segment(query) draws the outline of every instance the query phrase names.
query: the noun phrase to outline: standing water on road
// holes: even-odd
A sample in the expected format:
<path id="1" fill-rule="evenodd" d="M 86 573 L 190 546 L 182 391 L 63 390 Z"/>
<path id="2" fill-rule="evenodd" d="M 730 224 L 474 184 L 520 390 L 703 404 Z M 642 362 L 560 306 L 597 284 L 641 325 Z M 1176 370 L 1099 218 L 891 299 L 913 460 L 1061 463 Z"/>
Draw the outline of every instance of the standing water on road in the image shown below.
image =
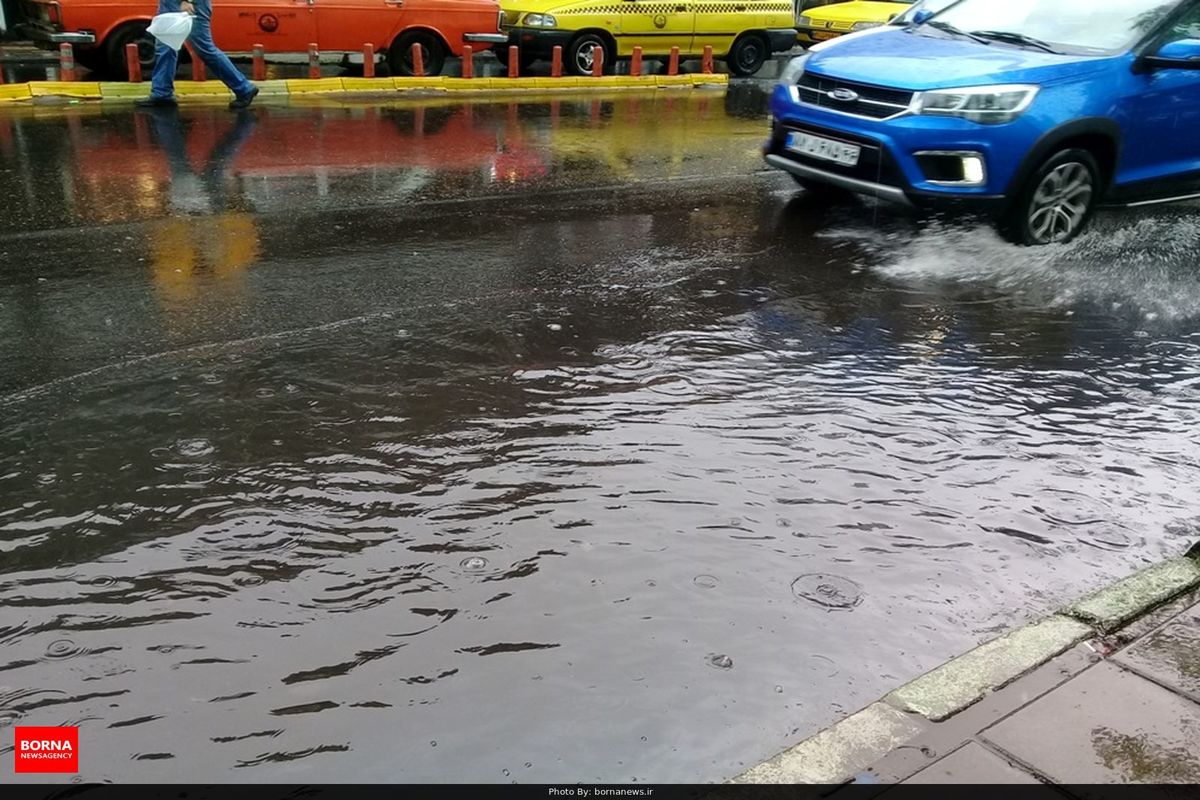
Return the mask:
<path id="1" fill-rule="evenodd" d="M 0 725 L 80 725 L 85 779 L 263 781 L 710 781 L 728 778 L 953 655 L 1196 539 L 1200 475 L 1200 276 L 1194 266 L 1195 207 L 1104 218 L 1077 243 L 1033 252 L 1004 245 L 985 229 L 920 226 L 864 205 L 822 208 L 758 167 L 762 119 L 721 98 L 661 95 L 568 103 L 265 108 L 251 124 L 205 108 L 164 121 L 119 114 L 35 113 L 0 119 L 7 196 L 0 255 Z"/>

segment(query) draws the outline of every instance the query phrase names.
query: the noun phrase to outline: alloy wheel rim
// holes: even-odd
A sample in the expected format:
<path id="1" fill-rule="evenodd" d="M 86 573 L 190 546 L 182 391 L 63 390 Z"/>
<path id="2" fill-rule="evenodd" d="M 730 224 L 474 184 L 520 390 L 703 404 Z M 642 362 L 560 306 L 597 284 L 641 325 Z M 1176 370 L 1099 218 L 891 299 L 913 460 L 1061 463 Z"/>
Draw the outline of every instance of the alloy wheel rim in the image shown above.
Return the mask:
<path id="1" fill-rule="evenodd" d="M 1047 174 L 1038 185 L 1033 196 L 1028 219 L 1030 232 L 1037 243 L 1045 244 L 1063 241 L 1079 230 L 1087 213 L 1094 190 L 1091 173 L 1083 163 L 1069 162 L 1056 167 Z"/>
<path id="2" fill-rule="evenodd" d="M 586 43 L 576 51 L 576 61 L 581 71 L 588 72 L 592 70 L 595 59 L 595 52 L 598 46 L 594 43 Z"/>

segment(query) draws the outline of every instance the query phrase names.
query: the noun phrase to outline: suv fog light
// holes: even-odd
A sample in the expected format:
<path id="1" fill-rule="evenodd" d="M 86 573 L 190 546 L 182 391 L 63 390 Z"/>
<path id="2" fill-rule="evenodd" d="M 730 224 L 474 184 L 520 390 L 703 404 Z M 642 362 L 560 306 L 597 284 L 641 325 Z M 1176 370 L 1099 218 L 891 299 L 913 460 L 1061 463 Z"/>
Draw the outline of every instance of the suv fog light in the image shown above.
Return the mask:
<path id="1" fill-rule="evenodd" d="M 915 156 L 927 182 L 931 184 L 953 186 L 983 186 L 986 182 L 986 169 L 983 154 L 973 151 L 919 151 Z"/>

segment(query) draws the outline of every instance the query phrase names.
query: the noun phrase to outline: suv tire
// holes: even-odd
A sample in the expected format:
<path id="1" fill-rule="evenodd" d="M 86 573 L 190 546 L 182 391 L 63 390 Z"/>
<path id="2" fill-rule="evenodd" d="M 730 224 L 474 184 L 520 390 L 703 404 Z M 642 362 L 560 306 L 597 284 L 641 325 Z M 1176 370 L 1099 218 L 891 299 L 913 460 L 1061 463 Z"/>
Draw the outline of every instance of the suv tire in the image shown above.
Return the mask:
<path id="1" fill-rule="evenodd" d="M 1046 160 L 1028 179 L 1001 221 L 1000 232 L 1013 243 L 1029 246 L 1068 242 L 1083 230 L 1095 209 L 1102 190 L 1101 171 L 1095 157 L 1085 149 L 1071 148 L 1059 151 Z"/>

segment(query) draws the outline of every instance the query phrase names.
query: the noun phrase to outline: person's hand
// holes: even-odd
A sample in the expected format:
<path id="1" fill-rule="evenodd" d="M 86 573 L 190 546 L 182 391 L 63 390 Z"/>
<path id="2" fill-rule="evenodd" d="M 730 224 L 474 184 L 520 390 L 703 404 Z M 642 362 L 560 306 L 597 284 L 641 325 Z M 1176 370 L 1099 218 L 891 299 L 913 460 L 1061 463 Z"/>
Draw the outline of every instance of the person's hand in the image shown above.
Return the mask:
<path id="1" fill-rule="evenodd" d="M 183 0 L 181 4 L 181 10 L 185 12 L 194 16 L 196 12 L 193 3 L 187 0 Z"/>

